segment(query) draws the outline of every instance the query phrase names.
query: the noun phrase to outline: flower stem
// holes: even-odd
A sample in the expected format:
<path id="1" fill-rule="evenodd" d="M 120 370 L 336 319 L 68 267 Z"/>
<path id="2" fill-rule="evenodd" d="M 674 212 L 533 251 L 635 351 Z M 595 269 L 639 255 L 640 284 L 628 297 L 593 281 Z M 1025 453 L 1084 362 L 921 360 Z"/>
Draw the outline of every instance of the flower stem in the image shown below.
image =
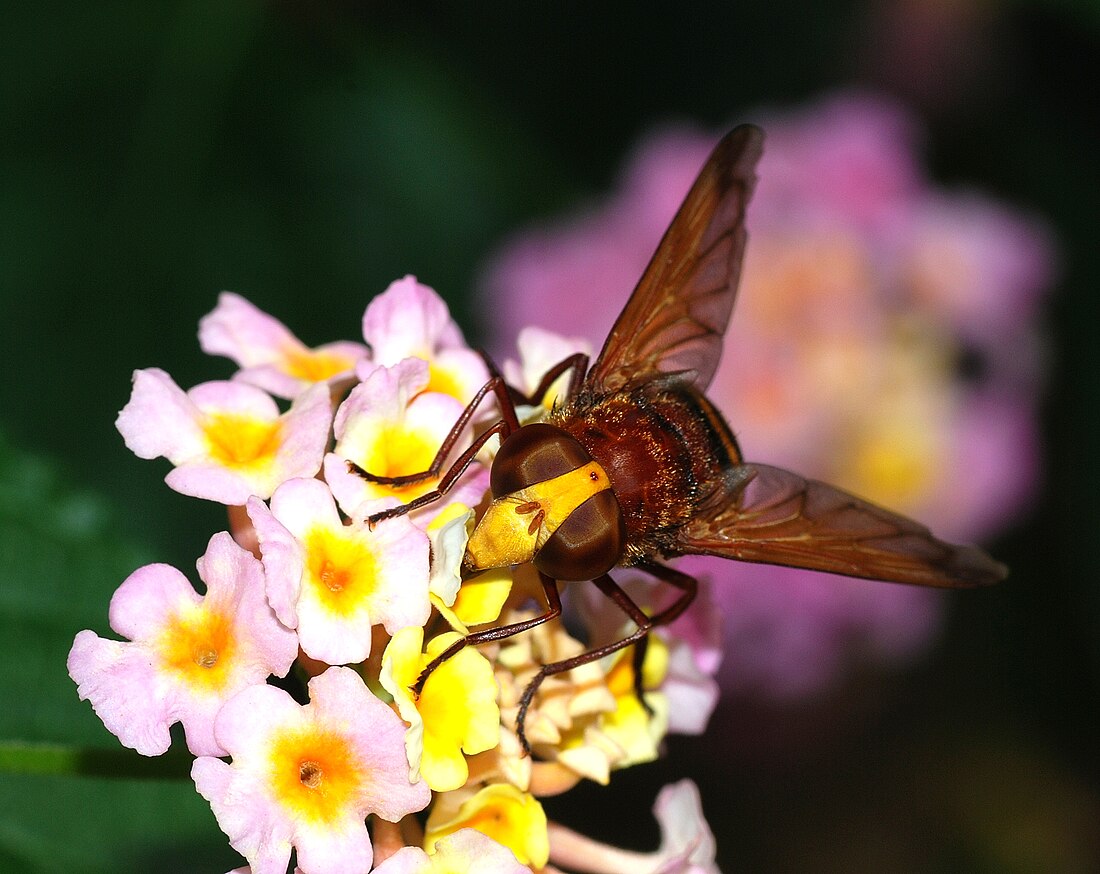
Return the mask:
<path id="1" fill-rule="evenodd" d="M 594 874 L 629 874 L 652 869 L 654 859 L 652 855 L 624 850 L 600 843 L 557 823 L 550 822 L 548 826 L 550 845 L 550 857 L 552 861 L 569 869 Z"/>

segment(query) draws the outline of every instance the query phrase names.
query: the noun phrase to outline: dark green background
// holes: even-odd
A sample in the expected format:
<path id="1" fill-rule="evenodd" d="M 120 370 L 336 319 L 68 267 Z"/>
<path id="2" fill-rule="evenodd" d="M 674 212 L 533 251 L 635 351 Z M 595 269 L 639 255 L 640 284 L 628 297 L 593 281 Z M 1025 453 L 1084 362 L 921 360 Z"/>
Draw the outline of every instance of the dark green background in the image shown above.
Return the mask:
<path id="1" fill-rule="evenodd" d="M 1047 482 L 1032 516 L 993 547 L 1014 569 L 1005 587 L 956 598 L 944 642 L 930 662 L 899 676 L 860 679 L 824 705 L 778 712 L 740 701 L 747 731 L 697 742 L 675 740 L 664 762 L 617 775 L 610 788 L 586 787 L 550 803 L 552 814 L 595 835 L 643 844 L 652 837 L 648 809 L 656 786 L 685 774 L 699 781 L 726 871 L 1085 871 L 1100 865 L 1097 688 L 1100 665 L 1100 513 L 1097 250 L 1100 14 L 1091 2 L 981 4 L 975 33 L 943 51 L 958 72 L 932 97 L 905 68 L 873 60 L 873 4 L 733 3 L 719 15 L 681 3 L 593 10 L 586 4 L 447 4 L 427 15 L 350 2 L 27 3 L 5 11 L 0 33 L 0 653 L 4 655 L 0 738 L 112 745 L 62 667 L 73 633 L 87 626 L 105 634 L 109 593 L 135 565 L 159 559 L 189 570 L 224 517 L 218 507 L 174 494 L 161 481 L 167 467 L 130 456 L 112 425 L 135 367 L 162 366 L 184 386 L 228 375 L 230 365 L 199 354 L 194 329 L 221 289 L 234 289 L 289 323 L 308 343 L 358 337 L 363 305 L 393 279 L 411 272 L 441 291 L 474 341 L 480 326 L 468 302 L 479 264 L 510 230 L 606 192 L 627 149 L 654 123 L 685 117 L 717 128 L 760 106 L 794 105 L 849 83 L 878 87 L 909 101 L 928 126 L 926 159 L 937 182 L 973 184 L 1050 219 L 1061 243 L 1064 269 L 1049 311 L 1052 374 L 1044 416 Z M 226 870 L 235 860 L 191 784 L 5 775 L 0 783 L 0 869 L 69 871 Z"/>

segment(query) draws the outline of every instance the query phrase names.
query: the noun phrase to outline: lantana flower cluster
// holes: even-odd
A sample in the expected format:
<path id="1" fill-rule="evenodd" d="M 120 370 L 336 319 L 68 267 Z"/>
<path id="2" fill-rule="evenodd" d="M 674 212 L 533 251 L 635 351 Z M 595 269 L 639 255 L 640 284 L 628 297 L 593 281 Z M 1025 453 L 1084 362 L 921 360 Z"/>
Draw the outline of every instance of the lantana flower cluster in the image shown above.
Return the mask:
<path id="1" fill-rule="evenodd" d="M 387 481 L 428 470 L 463 411 L 490 374 L 484 359 L 468 347 L 441 298 L 410 275 L 370 301 L 363 318 L 363 342 L 336 342 L 308 349 L 288 328 L 238 295 L 226 293 L 198 326 L 202 350 L 232 359 L 239 368 L 230 379 L 182 389 L 162 369 L 139 370 L 116 426 L 135 455 L 171 462 L 166 484 L 178 492 L 226 505 L 229 530 L 214 534 L 196 565 L 201 591 L 178 569 L 158 563 L 134 570 L 111 598 L 108 622 L 121 641 L 81 630 L 67 662 L 79 692 L 122 744 L 150 757 L 168 751 L 176 722 L 194 759 L 191 776 L 230 843 L 257 873 L 283 874 L 292 862 L 305 874 L 368 872 L 714 872 L 714 841 L 689 781 L 666 787 L 655 804 L 663 842 L 654 854 L 633 853 L 602 845 L 548 821 L 539 797 L 565 792 L 584 779 L 606 784 L 615 770 L 656 758 L 666 732 L 701 733 L 715 704 L 718 638 L 707 599 L 651 639 L 638 681 L 631 650 L 549 678 L 539 689 L 525 720 L 531 755 L 516 736 L 518 698 L 539 667 L 623 635 L 626 616 L 586 597 L 575 599 L 579 630 L 552 621 L 514 639 L 463 649 L 432 672 L 417 696 L 412 689 L 426 664 L 469 631 L 520 620 L 538 609 L 528 567 L 489 572 L 463 580 L 460 568 L 476 509 L 487 496 L 489 454 L 476 460 L 444 498 L 407 514 L 372 520 L 371 516 L 437 488 L 438 475 L 406 485 Z M 504 369 L 522 390 L 532 388 L 545 368 L 576 349 L 561 338 L 539 331 L 523 335 L 518 360 Z M 452 446 L 455 455 L 500 414 L 488 401 Z M 660 593 L 638 580 L 637 601 L 659 607 Z M 554 398 L 522 412 L 537 419 Z"/>
<path id="2" fill-rule="evenodd" d="M 723 360 L 708 393 L 727 417 L 748 460 L 776 464 L 837 485 L 924 522 L 949 541 L 976 541 L 998 534 L 1026 507 L 1041 473 L 1037 408 L 1045 369 L 1040 317 L 1055 271 L 1054 244 L 1044 223 L 974 190 L 947 190 L 932 183 L 918 156 L 919 126 L 904 107 L 874 94 L 851 92 L 829 97 L 799 110 L 753 113 L 768 135 L 747 220 L 749 238 L 737 301 L 725 339 Z M 638 146 L 609 199 L 552 225 L 522 231 L 489 262 L 484 279 L 484 306 L 502 339 L 531 323 L 577 336 L 598 349 L 718 134 L 682 126 L 654 132 Z M 901 663 L 924 650 L 939 628 L 943 600 L 932 590 L 833 578 L 785 568 L 686 558 L 693 575 L 722 577 L 723 597 L 738 607 L 728 615 L 722 682 L 728 689 L 782 702 L 812 699 L 839 682 L 856 659 L 864 664 Z"/>

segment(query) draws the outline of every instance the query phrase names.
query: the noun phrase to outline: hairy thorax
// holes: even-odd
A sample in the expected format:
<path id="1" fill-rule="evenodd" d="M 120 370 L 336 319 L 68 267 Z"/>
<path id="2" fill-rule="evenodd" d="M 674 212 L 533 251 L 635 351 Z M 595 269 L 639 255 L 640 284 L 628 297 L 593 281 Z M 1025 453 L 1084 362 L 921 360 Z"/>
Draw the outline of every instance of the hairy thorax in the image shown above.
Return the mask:
<path id="1" fill-rule="evenodd" d="M 645 557 L 656 557 L 670 552 L 677 530 L 695 515 L 698 507 L 724 478 L 724 472 L 740 459 L 731 431 L 707 399 L 693 390 L 677 387 L 648 386 L 600 397 L 585 392 L 551 416 L 550 422 L 574 436 L 606 472 L 625 519 L 628 545 L 622 563 L 630 565 Z"/>

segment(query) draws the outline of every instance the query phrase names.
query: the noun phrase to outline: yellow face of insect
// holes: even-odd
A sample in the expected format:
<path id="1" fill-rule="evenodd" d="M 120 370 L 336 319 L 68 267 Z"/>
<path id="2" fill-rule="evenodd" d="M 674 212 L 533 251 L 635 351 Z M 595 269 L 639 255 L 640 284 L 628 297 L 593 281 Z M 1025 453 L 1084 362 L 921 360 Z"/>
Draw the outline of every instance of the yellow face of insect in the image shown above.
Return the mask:
<path id="1" fill-rule="evenodd" d="M 493 500 L 468 542 L 464 564 L 478 570 L 529 562 L 564 521 L 582 504 L 594 495 L 611 487 L 608 478 L 600 465 L 594 461 L 566 473 Z"/>

